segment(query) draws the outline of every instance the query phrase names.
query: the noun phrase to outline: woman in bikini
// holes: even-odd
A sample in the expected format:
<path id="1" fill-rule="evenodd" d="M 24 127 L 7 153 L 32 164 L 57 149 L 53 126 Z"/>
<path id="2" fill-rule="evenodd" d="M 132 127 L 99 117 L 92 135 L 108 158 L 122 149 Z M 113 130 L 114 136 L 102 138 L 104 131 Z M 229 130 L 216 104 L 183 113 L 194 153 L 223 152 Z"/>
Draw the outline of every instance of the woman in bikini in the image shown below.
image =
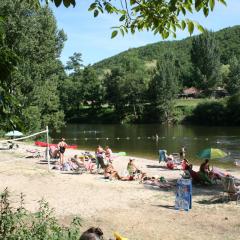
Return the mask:
<path id="1" fill-rule="evenodd" d="M 58 149 L 60 157 L 60 165 L 63 165 L 64 163 L 64 156 L 65 150 L 67 147 L 67 145 L 64 138 L 63 139 L 62 137 L 61 142 L 58 143 Z"/>

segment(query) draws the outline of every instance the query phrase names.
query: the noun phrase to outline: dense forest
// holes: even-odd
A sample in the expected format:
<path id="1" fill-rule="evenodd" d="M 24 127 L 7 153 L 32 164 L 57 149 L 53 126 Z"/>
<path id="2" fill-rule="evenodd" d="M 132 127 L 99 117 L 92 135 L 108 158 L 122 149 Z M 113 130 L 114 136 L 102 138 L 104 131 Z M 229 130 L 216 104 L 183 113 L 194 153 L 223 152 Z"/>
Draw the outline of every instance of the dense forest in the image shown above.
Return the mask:
<path id="1" fill-rule="evenodd" d="M 50 9 L 45 6 L 35 9 L 27 1 L 15 0 L 10 1 L 2 0 L 0 4 L 0 80 L 0 129 L 4 130 L 13 129 L 18 129 L 26 132 L 39 130 L 47 125 L 52 129 L 58 129 L 67 122 L 130 122 L 137 123 L 190 121 L 203 123 L 201 119 L 201 113 L 207 123 L 230 124 L 239 124 L 240 118 L 235 112 L 229 112 L 230 108 L 236 111 L 236 104 L 240 87 L 240 26 L 224 29 L 215 33 L 209 32 L 179 41 L 160 42 L 135 49 L 131 49 L 116 56 L 106 59 L 91 66 L 83 66 L 82 53 L 74 53 L 64 67 L 60 60 L 60 55 L 67 37 L 63 30 L 58 29 L 55 17 Z M 195 87 L 201 90 L 202 99 L 211 97 L 211 91 L 219 87 L 226 90 L 232 97 L 226 99 L 217 105 L 212 101 L 203 103 L 196 107 L 182 107 L 176 104 L 176 100 L 183 89 L 189 87 Z M 205 110 L 221 113 L 221 117 L 207 121 Z M 226 121 L 228 113 L 235 116 L 235 121 Z"/>

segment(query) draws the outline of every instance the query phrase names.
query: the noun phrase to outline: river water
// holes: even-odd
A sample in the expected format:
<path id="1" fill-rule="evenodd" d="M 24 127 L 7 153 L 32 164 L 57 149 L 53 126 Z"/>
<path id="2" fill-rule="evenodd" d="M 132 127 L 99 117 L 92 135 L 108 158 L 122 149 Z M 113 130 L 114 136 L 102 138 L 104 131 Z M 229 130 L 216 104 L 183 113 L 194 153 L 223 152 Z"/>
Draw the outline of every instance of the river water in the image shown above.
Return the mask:
<path id="1" fill-rule="evenodd" d="M 81 149 L 92 150 L 93 152 L 98 144 L 104 146 L 108 145 L 112 148 L 113 152 L 119 152 L 123 151 L 127 152 L 127 155 L 150 158 L 151 159 L 158 159 L 158 149 L 166 149 L 168 153 L 180 152 L 179 151 L 182 145 L 184 145 L 186 149 L 188 159 L 195 163 L 200 163 L 201 160 L 197 159 L 196 153 L 203 149 L 208 147 L 219 148 L 230 154 L 227 158 L 213 162 L 215 164 L 220 165 L 233 166 L 233 162 L 240 159 L 240 127 L 214 127 L 181 125 L 171 126 L 156 124 L 121 125 L 119 124 L 69 124 L 58 133 L 52 133 L 53 142 L 58 142 L 61 137 L 65 137 L 67 144 L 76 144 Z"/>

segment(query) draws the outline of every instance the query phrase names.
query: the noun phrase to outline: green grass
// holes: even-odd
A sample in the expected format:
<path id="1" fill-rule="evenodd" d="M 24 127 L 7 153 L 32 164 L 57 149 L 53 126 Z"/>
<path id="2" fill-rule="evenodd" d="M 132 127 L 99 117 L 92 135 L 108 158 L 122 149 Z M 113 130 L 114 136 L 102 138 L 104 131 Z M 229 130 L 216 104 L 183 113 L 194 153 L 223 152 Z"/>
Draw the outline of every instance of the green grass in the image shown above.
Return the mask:
<path id="1" fill-rule="evenodd" d="M 199 99 L 176 99 L 175 102 L 175 107 L 180 107 L 178 106 L 184 107 L 188 106 L 191 107 L 195 107 L 200 103 L 206 102 L 207 101 L 211 99 L 205 98 L 201 98 Z"/>

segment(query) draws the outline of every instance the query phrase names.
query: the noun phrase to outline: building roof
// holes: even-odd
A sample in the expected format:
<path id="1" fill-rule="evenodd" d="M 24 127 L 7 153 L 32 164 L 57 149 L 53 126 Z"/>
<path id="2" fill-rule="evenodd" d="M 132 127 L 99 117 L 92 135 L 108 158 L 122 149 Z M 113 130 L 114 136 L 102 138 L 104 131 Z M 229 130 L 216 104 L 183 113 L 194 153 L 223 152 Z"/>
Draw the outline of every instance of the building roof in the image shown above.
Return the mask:
<path id="1" fill-rule="evenodd" d="M 189 94 L 198 94 L 200 91 L 194 87 L 192 87 L 190 88 L 185 89 L 184 88 L 183 93 L 188 95 Z"/>

